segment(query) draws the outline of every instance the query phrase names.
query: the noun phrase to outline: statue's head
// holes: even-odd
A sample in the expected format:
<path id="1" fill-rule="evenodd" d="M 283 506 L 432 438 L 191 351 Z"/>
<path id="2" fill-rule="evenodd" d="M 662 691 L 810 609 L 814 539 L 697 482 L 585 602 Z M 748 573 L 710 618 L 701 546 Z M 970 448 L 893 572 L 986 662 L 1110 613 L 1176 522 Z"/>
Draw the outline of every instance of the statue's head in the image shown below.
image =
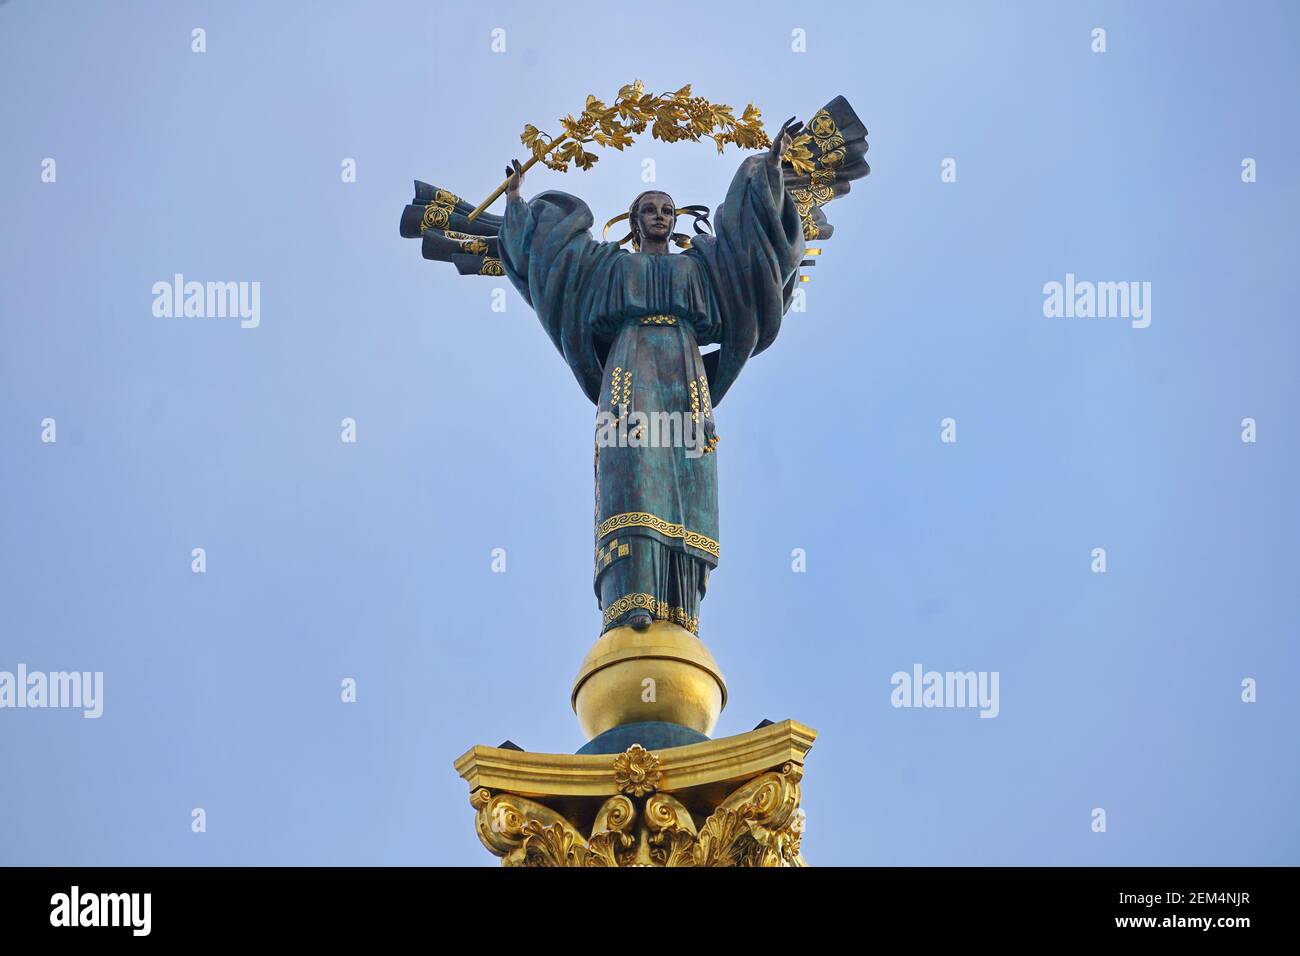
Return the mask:
<path id="1" fill-rule="evenodd" d="M 658 190 L 649 190 L 639 194 L 632 203 L 627 213 L 618 215 L 605 224 L 602 236 L 608 236 L 611 226 L 626 219 L 631 227 L 629 233 L 618 241 L 619 246 L 630 240 L 634 250 L 639 251 L 646 240 L 657 242 L 671 241 L 681 249 L 691 248 L 691 238 L 685 234 L 672 231 L 679 215 L 693 216 L 696 235 L 703 235 L 712 228 L 709 219 L 710 212 L 707 206 L 699 205 L 677 207 L 669 194 Z"/>
<path id="2" fill-rule="evenodd" d="M 645 238 L 660 241 L 666 241 L 673 236 L 673 228 L 677 219 L 676 206 L 671 196 L 662 191 L 650 190 L 638 195 L 629 208 L 629 223 L 631 227 L 633 248 L 639 251 Z"/>

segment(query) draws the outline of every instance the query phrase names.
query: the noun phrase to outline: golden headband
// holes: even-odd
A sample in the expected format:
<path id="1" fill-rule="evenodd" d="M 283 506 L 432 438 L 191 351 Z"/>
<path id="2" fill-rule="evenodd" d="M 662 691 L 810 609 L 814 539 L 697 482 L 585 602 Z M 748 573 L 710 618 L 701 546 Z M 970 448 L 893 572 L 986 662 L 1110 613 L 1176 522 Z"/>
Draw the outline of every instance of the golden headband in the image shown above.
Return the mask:
<path id="1" fill-rule="evenodd" d="M 706 234 L 700 227 L 701 220 L 712 229 L 708 219 L 709 213 L 707 207 L 699 206 L 676 207 L 674 211 L 675 216 L 690 215 L 695 216 L 695 229 L 697 234 Z M 610 228 L 618 222 L 630 220 L 631 212 L 625 212 L 609 220 L 605 225 L 602 232 L 602 240 L 607 239 Z M 690 248 L 690 238 L 684 236 L 682 240 L 673 240 L 682 248 Z M 633 238 L 633 232 L 629 231 L 625 236 L 617 241 L 617 245 L 621 246 Z"/>

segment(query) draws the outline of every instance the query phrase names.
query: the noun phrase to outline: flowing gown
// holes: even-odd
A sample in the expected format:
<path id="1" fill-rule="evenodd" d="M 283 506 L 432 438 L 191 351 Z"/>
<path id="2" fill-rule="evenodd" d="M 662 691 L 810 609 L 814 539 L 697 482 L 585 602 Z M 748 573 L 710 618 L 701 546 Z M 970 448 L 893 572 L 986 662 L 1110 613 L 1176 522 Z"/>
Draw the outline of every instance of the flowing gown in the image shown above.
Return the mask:
<path id="1" fill-rule="evenodd" d="M 470 220 L 473 204 L 449 191 L 419 181 L 400 221 L 401 236 L 421 240 L 423 258 L 452 264 L 461 275 L 507 276 L 533 310 L 596 410 L 594 585 L 606 629 L 621 624 L 637 608 L 698 633 L 699 603 L 720 554 L 714 412 L 747 361 L 773 343 L 793 295 L 807 240 L 825 240 L 833 234 L 822 207 L 849 192 L 851 182 L 868 174 L 866 130 L 845 98 L 838 95 L 808 120 L 807 162 L 773 167 L 762 154 L 743 160 L 714 219 L 715 235 L 695 237 L 685 253 L 664 255 L 638 254 L 592 238 L 593 215 L 580 199 L 560 191 L 543 192 L 530 201 L 512 198 L 502 218 L 486 212 Z M 656 443 L 656 416 L 674 416 L 703 435 L 703 442 Z M 607 441 L 610 418 L 618 421 L 619 441 Z"/>
<path id="2" fill-rule="evenodd" d="M 509 201 L 498 236 L 502 269 L 535 312 L 598 411 L 595 474 L 594 585 L 606 629 L 622 624 L 638 608 L 698 634 L 700 601 L 720 554 L 714 411 L 746 360 L 772 342 L 789 305 L 804 250 L 804 228 L 795 201 L 787 194 L 780 171 L 759 154 L 743 161 L 715 218 L 715 236 L 699 236 L 680 254 L 644 254 L 592 239 L 593 214 L 579 198 L 556 190 Z M 610 441 L 610 422 L 617 422 L 618 441 Z M 700 346 L 719 345 L 719 349 L 702 355 Z"/>

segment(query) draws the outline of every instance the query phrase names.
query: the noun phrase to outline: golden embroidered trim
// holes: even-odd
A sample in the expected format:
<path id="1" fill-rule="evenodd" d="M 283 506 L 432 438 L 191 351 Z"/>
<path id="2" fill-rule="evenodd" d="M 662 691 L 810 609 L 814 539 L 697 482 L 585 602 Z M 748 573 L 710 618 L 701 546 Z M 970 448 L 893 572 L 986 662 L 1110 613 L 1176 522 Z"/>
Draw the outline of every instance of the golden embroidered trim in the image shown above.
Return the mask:
<path id="1" fill-rule="evenodd" d="M 597 576 L 613 562 L 630 555 L 630 545 L 626 543 L 620 543 L 618 539 L 613 539 L 605 545 L 596 549 L 595 560 L 595 572 Z"/>
<path id="2" fill-rule="evenodd" d="M 677 317 L 672 315 L 649 315 L 641 318 L 641 325 L 675 325 L 677 321 Z"/>
<path id="3" fill-rule="evenodd" d="M 611 388 L 609 401 L 612 410 L 617 411 L 619 401 L 622 367 L 616 367 L 611 375 Z"/>
<path id="4" fill-rule="evenodd" d="M 706 376 L 702 375 L 699 378 L 699 389 L 703 405 L 705 417 L 710 419 L 713 417 L 709 387 Z"/>
<path id="5" fill-rule="evenodd" d="M 612 621 L 633 609 L 644 609 L 649 611 L 654 618 L 678 624 L 698 637 L 699 621 L 698 617 L 689 616 L 684 608 L 673 606 L 658 600 L 650 593 L 633 593 L 620 598 L 604 609 L 603 626 L 608 627 Z"/>
<path id="6" fill-rule="evenodd" d="M 596 530 L 596 538 L 599 539 L 616 530 L 633 527 L 647 527 L 669 537 L 682 538 L 685 545 L 707 552 L 716 558 L 721 554 L 719 542 L 702 534 L 685 529 L 683 525 L 669 522 L 650 513 L 632 512 L 614 515 L 599 524 Z"/>
<path id="7" fill-rule="evenodd" d="M 461 251 L 467 253 L 484 256 L 486 258 L 489 246 L 484 237 L 467 234 L 447 229 L 442 231 L 445 237 L 458 243 Z"/>
<path id="8" fill-rule="evenodd" d="M 845 157 L 845 142 L 834 121 L 827 110 L 821 109 L 811 120 L 808 127 L 821 154 L 815 165 L 832 168 L 842 164 Z"/>
<path id="9" fill-rule="evenodd" d="M 441 205 L 437 203 L 432 203 L 426 207 L 422 217 L 421 232 L 430 228 L 441 229 L 448 225 L 452 207 Z"/>
<path id="10" fill-rule="evenodd" d="M 834 197 L 832 186 L 836 178 L 836 170 L 846 160 L 845 141 L 829 113 L 824 109 L 814 115 L 806 126 L 820 152 L 809 175 L 810 187 L 790 191 L 802 223 L 806 241 L 818 238 L 819 229 L 811 214 L 813 208 L 831 201 Z"/>

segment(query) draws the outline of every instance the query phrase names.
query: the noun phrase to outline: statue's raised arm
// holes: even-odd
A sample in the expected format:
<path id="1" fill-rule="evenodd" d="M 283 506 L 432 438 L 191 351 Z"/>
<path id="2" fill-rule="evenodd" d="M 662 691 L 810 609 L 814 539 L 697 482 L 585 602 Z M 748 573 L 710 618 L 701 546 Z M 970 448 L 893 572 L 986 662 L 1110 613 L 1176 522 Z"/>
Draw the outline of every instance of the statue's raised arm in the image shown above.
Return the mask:
<path id="1" fill-rule="evenodd" d="M 462 274 L 506 275 L 535 313 L 588 398 L 596 405 L 594 583 L 605 632 L 625 624 L 640 630 L 659 620 L 698 634 L 700 603 L 720 554 L 714 410 L 750 358 L 773 343 L 804 267 L 814 264 L 805 243 L 832 233 L 821 207 L 849 190 L 849 181 L 867 175 L 865 129 L 841 96 L 802 124 L 786 121 L 765 151 L 742 160 L 708 235 L 708 209 L 679 205 L 662 189 L 643 190 L 608 226 L 626 219 L 630 232 L 617 242 L 599 241 L 592 236 L 593 216 L 585 202 L 563 191 L 545 191 L 526 201 L 520 193 L 524 168 L 515 160 L 502 187 L 508 198 L 504 217 L 481 214 L 449 192 L 417 183 L 415 200 L 403 213 L 402 235 L 422 237 L 424 257 L 453 263 Z M 680 215 L 696 217 L 694 237 L 673 231 Z"/>
<path id="2" fill-rule="evenodd" d="M 769 347 L 775 339 L 800 278 L 799 267 L 812 268 L 822 249 L 805 247 L 807 241 L 828 239 L 833 231 L 821 207 L 849 191 L 851 181 L 867 175 L 867 131 L 842 95 L 817 112 L 806 125 L 785 123 L 766 156 L 751 156 L 742 163 L 716 215 L 716 238 L 696 240 L 689 253 L 704 262 L 717 298 L 721 329 L 720 348 L 704 356 L 715 406 L 734 383 L 746 361 Z"/>

